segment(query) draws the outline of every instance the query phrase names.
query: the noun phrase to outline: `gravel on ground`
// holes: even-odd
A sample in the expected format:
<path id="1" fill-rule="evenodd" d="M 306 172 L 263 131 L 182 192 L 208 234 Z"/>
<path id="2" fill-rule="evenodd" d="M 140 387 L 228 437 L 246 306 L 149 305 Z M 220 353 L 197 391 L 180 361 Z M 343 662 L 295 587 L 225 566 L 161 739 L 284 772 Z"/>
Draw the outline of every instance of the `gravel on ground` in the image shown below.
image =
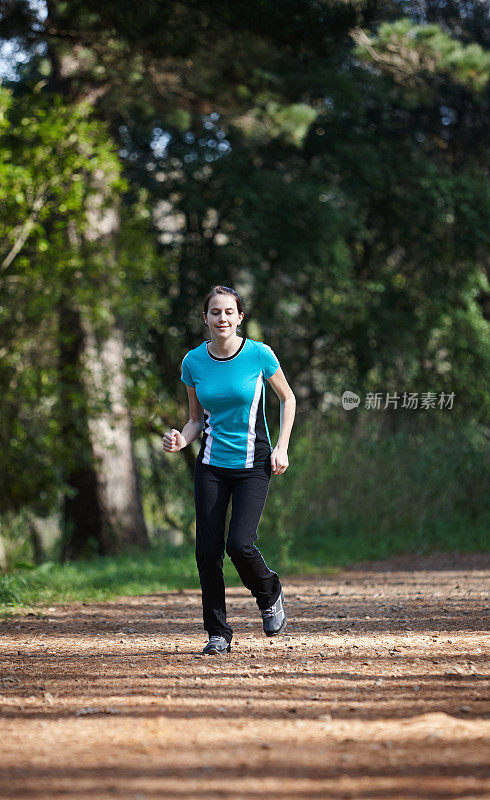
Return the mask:
<path id="1" fill-rule="evenodd" d="M 283 578 L 289 623 L 283 636 L 265 638 L 255 602 L 244 587 L 227 590 L 228 616 L 235 632 L 230 655 L 201 656 L 207 637 L 202 628 L 200 593 L 192 590 L 122 598 L 110 602 L 58 605 L 7 618 L 0 623 L 0 797 L 36 800 L 176 799 L 297 800 L 340 798 L 428 800 L 490 798 L 489 603 L 490 554 L 437 554 L 430 556 L 401 556 L 388 561 L 364 563 L 329 577 Z"/>

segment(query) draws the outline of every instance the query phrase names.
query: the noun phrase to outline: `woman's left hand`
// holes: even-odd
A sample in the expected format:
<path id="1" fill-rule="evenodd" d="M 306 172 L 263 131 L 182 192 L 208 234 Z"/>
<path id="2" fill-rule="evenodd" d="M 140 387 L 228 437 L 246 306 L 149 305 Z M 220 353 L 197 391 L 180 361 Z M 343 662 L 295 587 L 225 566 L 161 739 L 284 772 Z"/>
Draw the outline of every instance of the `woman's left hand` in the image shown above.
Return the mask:
<path id="1" fill-rule="evenodd" d="M 284 473 L 289 465 L 289 462 L 287 453 L 287 449 L 276 446 L 273 451 L 271 455 L 271 463 L 272 471 L 275 475 L 279 475 Z"/>

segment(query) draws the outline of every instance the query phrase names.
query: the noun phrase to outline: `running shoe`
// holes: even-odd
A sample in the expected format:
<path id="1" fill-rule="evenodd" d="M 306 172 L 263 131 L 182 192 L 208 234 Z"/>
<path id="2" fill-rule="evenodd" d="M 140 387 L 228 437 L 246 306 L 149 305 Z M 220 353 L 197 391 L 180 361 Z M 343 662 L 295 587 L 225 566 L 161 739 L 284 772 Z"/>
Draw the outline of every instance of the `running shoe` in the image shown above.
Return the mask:
<path id="1" fill-rule="evenodd" d="M 211 655 L 222 654 L 231 651 L 231 646 L 223 636 L 214 635 L 210 637 L 208 643 L 202 651 L 203 654 L 207 654 Z"/>
<path id="2" fill-rule="evenodd" d="M 272 636 L 277 635 L 284 631 L 287 623 L 287 616 L 284 607 L 284 598 L 282 589 L 280 595 L 274 604 L 269 608 L 260 611 L 263 621 L 263 630 L 267 636 Z"/>

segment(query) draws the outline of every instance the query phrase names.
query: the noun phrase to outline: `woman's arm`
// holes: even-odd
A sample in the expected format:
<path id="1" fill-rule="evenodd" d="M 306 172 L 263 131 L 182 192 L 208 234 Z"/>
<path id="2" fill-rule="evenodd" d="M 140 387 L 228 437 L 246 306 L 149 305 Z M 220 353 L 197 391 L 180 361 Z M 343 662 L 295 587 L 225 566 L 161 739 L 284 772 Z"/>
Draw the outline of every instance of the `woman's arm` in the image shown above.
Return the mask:
<path id="1" fill-rule="evenodd" d="M 189 406 L 189 419 L 181 432 L 175 429 L 166 432 L 163 438 L 163 448 L 168 452 L 177 452 L 193 442 L 200 434 L 203 428 L 203 409 L 197 398 L 196 391 L 194 387 L 187 386 Z"/>
<path id="2" fill-rule="evenodd" d="M 283 474 L 289 465 L 287 451 L 290 435 L 295 417 L 296 401 L 294 394 L 286 379 L 281 367 L 267 380 L 280 400 L 280 431 L 277 443 L 271 455 L 271 463 L 274 474 Z"/>

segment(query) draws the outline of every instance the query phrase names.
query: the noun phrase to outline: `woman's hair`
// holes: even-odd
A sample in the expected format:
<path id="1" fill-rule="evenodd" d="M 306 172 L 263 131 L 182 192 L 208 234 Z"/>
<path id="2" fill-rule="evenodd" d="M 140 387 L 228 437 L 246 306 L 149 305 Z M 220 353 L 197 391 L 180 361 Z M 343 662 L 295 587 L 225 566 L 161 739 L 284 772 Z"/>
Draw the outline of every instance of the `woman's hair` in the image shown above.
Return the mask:
<path id="1" fill-rule="evenodd" d="M 211 297 L 217 294 L 228 294 L 234 297 L 236 301 L 237 307 L 239 313 L 244 313 L 242 301 L 238 293 L 232 288 L 221 285 L 215 285 L 207 294 L 204 299 L 204 313 L 207 314 L 208 310 L 209 304 Z"/>

